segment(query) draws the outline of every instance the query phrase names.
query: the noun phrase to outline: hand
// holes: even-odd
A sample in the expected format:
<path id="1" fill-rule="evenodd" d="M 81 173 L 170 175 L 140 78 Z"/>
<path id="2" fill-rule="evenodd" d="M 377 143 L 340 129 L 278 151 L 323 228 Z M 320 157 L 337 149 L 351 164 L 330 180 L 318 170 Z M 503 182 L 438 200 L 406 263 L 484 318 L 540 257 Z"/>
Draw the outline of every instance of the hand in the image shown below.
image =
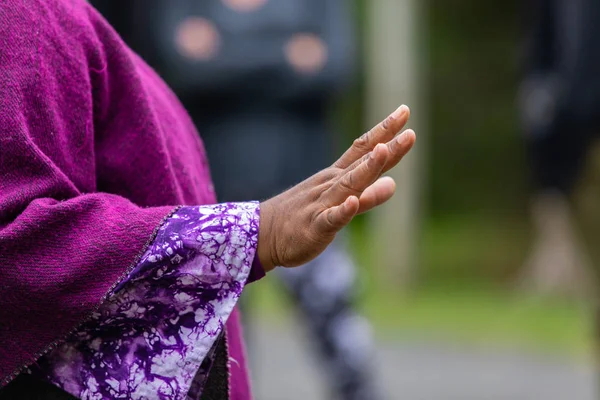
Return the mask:
<path id="1" fill-rule="evenodd" d="M 408 120 L 410 112 L 407 106 L 401 106 L 382 122 L 356 140 L 352 145 L 332 166 L 321 171 L 283 193 L 261 204 L 261 219 L 257 254 L 266 272 L 277 266 L 293 267 L 304 264 L 319 255 L 333 240 L 337 232 L 349 223 L 355 215 L 365 212 L 384 203 L 391 198 L 395 191 L 395 183 L 393 178 L 380 176 L 399 163 L 402 158 L 412 147 L 416 139 L 413 130 L 407 130 L 396 136 Z"/>

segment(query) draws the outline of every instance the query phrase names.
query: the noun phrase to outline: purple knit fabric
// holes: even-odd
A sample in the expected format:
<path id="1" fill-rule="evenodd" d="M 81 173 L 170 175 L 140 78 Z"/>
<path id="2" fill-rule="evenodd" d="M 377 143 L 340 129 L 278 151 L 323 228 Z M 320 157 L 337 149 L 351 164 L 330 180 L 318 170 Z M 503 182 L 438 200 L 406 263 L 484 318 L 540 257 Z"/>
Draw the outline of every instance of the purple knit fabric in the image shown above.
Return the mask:
<path id="1" fill-rule="evenodd" d="M 85 321 L 135 265 L 153 238 L 153 232 L 177 205 L 201 205 L 215 202 L 203 146 L 190 119 L 173 94 L 153 71 L 125 46 L 111 27 L 83 0 L 11 0 L 0 5 L 0 266 L 0 386 L 5 384 L 25 367 L 60 343 L 66 336 Z M 237 331 L 235 311 L 230 320 L 234 326 L 230 330 Z"/>
<path id="2" fill-rule="evenodd" d="M 195 207 L 184 207 L 173 215 L 160 229 L 156 238 L 130 276 L 93 315 L 91 319 L 56 350 L 39 360 L 33 371 L 79 398 L 92 400 L 109 398 L 178 400 L 199 398 L 211 365 L 210 354 L 250 274 L 258 238 L 259 215 L 257 203 L 234 203 Z M 194 391 L 189 390 L 195 378 Z"/>

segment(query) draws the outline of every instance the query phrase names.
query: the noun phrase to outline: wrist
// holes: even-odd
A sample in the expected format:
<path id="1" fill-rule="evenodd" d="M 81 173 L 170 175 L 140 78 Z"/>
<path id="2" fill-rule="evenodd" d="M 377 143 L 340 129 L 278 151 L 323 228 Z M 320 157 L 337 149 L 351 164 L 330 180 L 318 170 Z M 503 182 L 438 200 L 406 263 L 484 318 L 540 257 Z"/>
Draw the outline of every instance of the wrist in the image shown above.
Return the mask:
<path id="1" fill-rule="evenodd" d="M 270 200 L 260 203 L 260 217 L 258 241 L 256 255 L 265 272 L 269 272 L 277 266 L 276 259 L 274 256 L 273 236 L 273 227 L 274 223 L 273 208 Z"/>

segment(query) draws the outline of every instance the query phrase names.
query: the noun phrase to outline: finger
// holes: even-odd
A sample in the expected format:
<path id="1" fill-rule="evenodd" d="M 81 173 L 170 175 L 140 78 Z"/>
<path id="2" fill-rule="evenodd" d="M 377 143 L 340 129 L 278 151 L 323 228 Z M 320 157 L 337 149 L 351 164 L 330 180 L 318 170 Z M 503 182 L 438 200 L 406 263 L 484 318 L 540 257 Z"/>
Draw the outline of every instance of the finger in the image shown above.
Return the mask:
<path id="1" fill-rule="evenodd" d="M 398 136 L 392 140 L 387 144 L 389 152 L 389 155 L 385 166 L 382 172 L 383 173 L 388 171 L 399 163 L 402 159 L 412 148 L 416 140 L 416 136 L 414 130 L 408 129 Z"/>
<path id="2" fill-rule="evenodd" d="M 350 195 L 360 196 L 364 190 L 379 178 L 382 171 L 386 164 L 389 152 L 387 146 L 383 144 L 378 144 L 373 150 L 368 158 L 355 168 L 351 170 L 347 170 L 338 180 L 334 185 L 322 194 L 326 204 L 336 205 L 343 201 Z"/>
<path id="3" fill-rule="evenodd" d="M 416 139 L 415 133 L 412 129 L 408 129 L 401 134 L 390 141 L 386 144 L 389 151 L 388 159 L 382 173 L 384 173 L 398 164 L 403 157 L 408 153 L 414 144 Z M 370 153 L 368 153 L 355 162 L 346 169 L 350 170 L 355 168 L 359 165 L 364 162 L 370 157 Z"/>
<path id="4" fill-rule="evenodd" d="M 342 204 L 329 208 L 321 214 L 317 220 L 317 225 L 322 232 L 327 233 L 333 233 L 338 231 L 348 224 L 357 213 L 359 209 L 359 199 L 355 196 L 349 196 Z"/>
<path id="5" fill-rule="evenodd" d="M 382 177 L 376 181 L 363 192 L 359 199 L 359 204 L 360 202 L 358 213 L 364 213 L 388 201 L 393 195 L 395 193 L 396 187 L 395 181 L 390 177 Z"/>
<path id="6" fill-rule="evenodd" d="M 352 145 L 334 164 L 335 167 L 345 169 L 353 163 L 369 152 L 379 143 L 385 143 L 389 141 L 402 129 L 409 119 L 410 111 L 406 105 L 402 105 L 383 121 L 360 137 L 356 139 Z"/>

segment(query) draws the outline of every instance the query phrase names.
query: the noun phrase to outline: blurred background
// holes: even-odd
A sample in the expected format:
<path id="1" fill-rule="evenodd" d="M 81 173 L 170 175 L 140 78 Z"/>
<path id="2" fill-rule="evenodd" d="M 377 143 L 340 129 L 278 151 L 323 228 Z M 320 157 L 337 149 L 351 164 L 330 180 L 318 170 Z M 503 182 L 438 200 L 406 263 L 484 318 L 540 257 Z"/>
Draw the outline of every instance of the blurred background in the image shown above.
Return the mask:
<path id="1" fill-rule="evenodd" d="M 593 27 L 600 23 L 597 1 L 509 0 L 501 3 L 472 0 L 276 0 L 199 0 L 166 2 L 166 9 L 187 3 L 181 12 L 164 13 L 166 19 L 187 21 L 177 32 L 179 55 L 146 56 L 184 100 L 204 137 L 221 200 L 237 200 L 236 196 L 258 198 L 291 184 L 275 180 L 265 192 L 239 192 L 224 184 L 244 176 L 247 186 L 260 187 L 271 175 L 259 174 L 263 181 L 249 184 L 244 172 L 283 150 L 259 148 L 260 157 L 244 166 L 219 157 L 219 148 L 212 148 L 211 134 L 230 150 L 238 143 L 252 147 L 243 137 L 261 134 L 266 143 L 283 142 L 288 162 L 308 165 L 298 173 L 306 175 L 323 162 L 314 155 L 330 143 L 318 141 L 298 162 L 293 156 L 303 146 L 276 131 L 331 135 L 335 155 L 400 104 L 409 104 L 413 113 L 409 126 L 417 130 L 417 148 L 390 174 L 398 180 L 398 195 L 379 211 L 357 218 L 348 230 L 346 247 L 356 266 L 355 287 L 346 289 L 355 304 L 339 306 L 352 316 L 329 343 L 321 343 L 310 307 L 327 308 L 315 294 L 309 306 L 295 290 L 305 282 L 275 274 L 247 288 L 244 297 L 249 352 L 257 400 L 331 399 L 339 388 L 336 382 L 355 378 L 331 364 L 363 365 L 376 395 L 345 395 L 338 398 L 544 400 L 557 399 L 587 400 L 595 398 L 596 267 L 600 261 L 596 238 L 600 237 L 600 155 L 592 141 L 596 126 L 595 55 L 600 56 Z M 108 0 L 96 3 L 115 25 L 126 27 L 138 18 L 121 5 L 111 10 Z M 282 61 L 268 51 L 278 33 L 291 35 L 308 32 L 286 47 Z M 347 275 L 327 272 L 325 290 L 334 293 L 336 282 Z M 169 75 L 167 62 L 179 57 L 190 59 Z M 357 346 L 374 356 L 369 362 L 354 358 Z M 228 116 L 223 109 L 235 114 L 237 107 L 251 117 Z M 335 363 L 327 352 L 328 345 L 338 349 Z M 236 51 L 226 43 L 237 39 L 241 43 Z M 325 321 L 336 321 L 335 313 L 321 315 Z M 280 166 L 269 164 L 264 171 L 277 170 Z M 349 11 L 344 20 L 335 10 Z M 154 36 L 141 36 L 146 45 Z M 202 92 L 190 95 L 192 85 Z M 215 114 L 227 123 L 213 122 Z M 320 262 L 326 268 L 334 258 Z M 227 137 L 227 129 L 240 135 Z M 127 30 L 117 28 L 127 40 Z M 165 10 L 156 8 L 155 18 Z M 324 128 L 323 117 L 332 128 Z"/>
<path id="2" fill-rule="evenodd" d="M 398 102 L 410 104 L 418 139 L 415 153 L 392 174 L 399 177 L 399 192 L 391 207 L 356 220 L 351 227 L 353 253 L 359 265 L 359 305 L 372 323 L 378 349 L 377 370 L 389 399 L 596 399 L 593 360 L 593 303 L 586 280 L 554 285 L 543 284 L 555 274 L 551 269 L 536 280 L 524 279 L 539 235 L 532 216 L 532 182 L 518 96 L 524 75 L 525 35 L 535 21 L 522 1 L 488 2 L 473 0 L 373 0 L 355 2 L 355 14 L 360 31 L 360 75 L 351 90 L 339 102 L 335 119 L 347 145 L 362 131 L 373 124 Z M 327 399 L 327 379 L 317 359 L 305 350 L 311 343 L 287 298 L 269 278 L 248 291 L 258 300 L 261 324 L 254 353 L 257 399 Z M 574 198 L 577 229 L 600 209 L 598 192 L 599 164 L 592 155 L 578 182 Z M 578 269 L 579 260 L 570 259 L 569 249 L 550 250 L 548 257 L 565 257 L 566 269 Z M 580 235 L 593 247 L 599 232 L 592 227 Z M 281 389 L 274 392 L 274 381 Z"/>

